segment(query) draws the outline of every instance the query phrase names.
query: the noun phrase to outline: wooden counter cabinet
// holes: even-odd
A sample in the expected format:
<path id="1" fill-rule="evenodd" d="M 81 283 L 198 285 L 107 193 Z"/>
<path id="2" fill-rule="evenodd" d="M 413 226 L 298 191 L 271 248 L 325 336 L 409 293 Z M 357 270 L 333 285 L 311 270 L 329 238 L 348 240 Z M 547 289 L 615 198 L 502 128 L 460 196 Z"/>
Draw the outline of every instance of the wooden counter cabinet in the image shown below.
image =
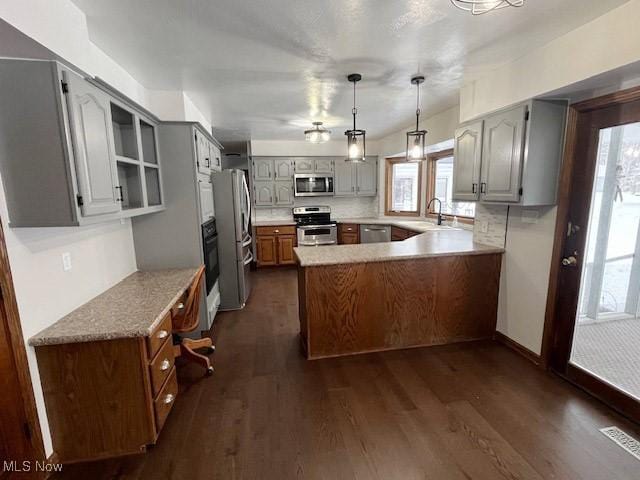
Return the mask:
<path id="1" fill-rule="evenodd" d="M 296 261 L 293 248 L 297 246 L 297 242 L 296 227 L 292 225 L 282 225 L 280 226 L 261 226 L 256 228 L 257 264 L 258 267 L 274 266 L 295 265 Z"/>
<path id="2" fill-rule="evenodd" d="M 359 231 L 359 225 L 350 223 L 339 223 L 338 226 L 338 236 L 339 244 L 360 244 Z"/>
<path id="3" fill-rule="evenodd" d="M 399 227 L 393 226 L 391 228 L 391 241 L 401 241 L 414 236 L 418 235 L 420 233 L 410 230 Z"/>

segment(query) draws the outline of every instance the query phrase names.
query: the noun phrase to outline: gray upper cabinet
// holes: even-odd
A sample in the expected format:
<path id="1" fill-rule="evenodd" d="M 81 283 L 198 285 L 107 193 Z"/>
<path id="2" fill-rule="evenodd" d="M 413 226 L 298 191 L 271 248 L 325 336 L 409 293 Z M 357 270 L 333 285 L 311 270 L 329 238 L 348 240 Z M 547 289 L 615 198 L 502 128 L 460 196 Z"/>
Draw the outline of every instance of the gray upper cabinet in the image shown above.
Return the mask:
<path id="1" fill-rule="evenodd" d="M 254 158 L 253 163 L 253 175 L 255 181 L 268 181 L 274 179 L 274 174 L 273 159 L 269 158 Z"/>
<path id="2" fill-rule="evenodd" d="M 314 173 L 315 163 L 314 159 L 309 157 L 303 158 L 297 158 L 294 160 L 295 166 L 295 173 Z"/>
<path id="3" fill-rule="evenodd" d="M 453 200 L 464 201 L 477 201 L 479 198 L 479 183 L 481 163 L 483 123 L 482 121 L 477 121 L 458 128 L 455 133 L 454 151 L 455 165 L 454 163 L 455 173 L 453 179 Z"/>
<path id="4" fill-rule="evenodd" d="M 552 205 L 556 203 L 558 181 L 563 149 L 567 110 L 567 101 L 532 100 L 524 104 L 497 112 L 479 121 L 463 125 L 456 131 L 454 169 L 454 200 L 512 204 L 523 206 L 535 206 Z M 479 184 L 479 189 L 474 188 L 474 184 Z"/>
<path id="5" fill-rule="evenodd" d="M 332 158 L 321 158 L 321 159 L 315 159 L 314 170 L 315 173 L 333 173 L 334 169 L 334 162 Z"/>
<path id="6" fill-rule="evenodd" d="M 515 202 L 519 200 L 520 179 L 522 163 L 522 154 L 526 109 L 525 105 L 495 114 L 486 118 L 484 123 L 482 155 L 483 163 L 481 171 L 480 193 L 483 200 L 499 202 Z"/>
<path id="7" fill-rule="evenodd" d="M 344 161 L 342 158 L 336 159 L 334 165 L 335 170 L 334 175 L 334 195 L 343 197 L 350 196 L 375 196 L 377 193 L 377 157 L 373 156 L 368 156 L 365 162 L 356 164 Z"/>
<path id="8" fill-rule="evenodd" d="M 57 62 L 2 59 L 0 63 L 0 77 L 3 87 L 0 91 L 0 167 L 7 202 L 9 227 L 78 226 L 146 214 L 163 209 L 161 186 L 161 159 L 156 150 L 155 128 L 158 122 L 154 116 L 98 79 L 84 78 Z"/>
<path id="9" fill-rule="evenodd" d="M 291 180 L 293 176 L 293 161 L 289 158 L 278 158 L 273 160 L 274 164 L 275 180 Z"/>
<path id="10" fill-rule="evenodd" d="M 196 158 L 197 162 L 197 167 L 198 173 L 208 176 L 211 172 L 211 154 L 209 142 L 204 135 L 199 132 L 195 132 L 195 137 L 197 156 Z"/>
<path id="11" fill-rule="evenodd" d="M 336 159 L 334 166 L 335 170 L 334 175 L 334 196 L 354 196 L 356 187 L 356 165 L 353 163 L 344 161 L 343 159 Z"/>
<path id="12" fill-rule="evenodd" d="M 64 72 L 64 79 L 67 85 L 67 97 L 73 147 L 79 195 L 79 203 L 83 217 L 118 212 L 120 208 L 120 187 L 115 166 L 112 126 L 111 126 L 109 97 L 103 92 L 76 75 Z"/>
<path id="13" fill-rule="evenodd" d="M 365 162 L 356 164 L 356 194 L 359 196 L 374 196 L 377 192 L 377 157 L 366 157 Z"/>
<path id="14" fill-rule="evenodd" d="M 264 182 L 254 181 L 254 198 L 256 206 L 272 206 L 274 202 L 274 187 L 273 182 Z"/>
<path id="15" fill-rule="evenodd" d="M 291 181 L 276 181 L 274 184 L 274 205 L 281 206 L 292 206 L 294 203 L 294 198 L 293 185 Z"/>

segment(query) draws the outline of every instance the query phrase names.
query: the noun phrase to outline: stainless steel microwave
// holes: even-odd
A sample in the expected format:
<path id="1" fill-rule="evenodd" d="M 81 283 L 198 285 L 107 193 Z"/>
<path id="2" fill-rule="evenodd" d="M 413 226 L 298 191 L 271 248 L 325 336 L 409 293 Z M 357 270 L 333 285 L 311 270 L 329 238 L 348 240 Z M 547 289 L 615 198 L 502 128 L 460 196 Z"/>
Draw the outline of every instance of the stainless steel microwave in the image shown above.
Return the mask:
<path id="1" fill-rule="evenodd" d="M 296 197 L 319 196 L 334 196 L 334 179 L 333 175 L 321 174 L 294 174 L 294 193 Z"/>

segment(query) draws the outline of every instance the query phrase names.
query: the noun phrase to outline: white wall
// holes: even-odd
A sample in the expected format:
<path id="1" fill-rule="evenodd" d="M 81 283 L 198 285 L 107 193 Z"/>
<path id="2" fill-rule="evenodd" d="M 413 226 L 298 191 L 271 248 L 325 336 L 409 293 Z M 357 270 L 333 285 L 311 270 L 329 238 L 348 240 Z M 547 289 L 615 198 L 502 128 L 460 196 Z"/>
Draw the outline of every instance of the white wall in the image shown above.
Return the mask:
<path id="1" fill-rule="evenodd" d="M 640 0 L 632 0 L 617 8 L 525 55 L 513 62 L 507 64 L 479 78 L 466 83 L 460 93 L 460 120 L 464 121 L 483 114 L 533 97 L 540 96 L 574 83 L 635 62 L 640 59 L 640 29 L 637 24 L 640 13 Z"/>
<path id="2" fill-rule="evenodd" d="M 585 98 L 583 88 L 588 84 L 590 91 L 619 89 L 625 80 L 624 75 L 634 75 L 629 66 L 640 61 L 640 29 L 636 26 L 640 14 L 640 0 L 632 0 L 627 3 L 522 57 L 466 84 L 461 90 L 460 119 L 464 121 L 537 96 L 544 96 L 559 90 L 563 92 L 563 96 Z M 556 214 L 556 208 L 540 208 L 538 221 L 534 224 L 521 222 L 522 209 L 511 206 L 506 233 L 506 251 L 503 261 L 498 316 L 498 330 L 535 353 L 540 353 L 543 332 Z M 506 215 L 493 215 L 493 222 L 506 222 Z M 604 74 L 616 68 L 616 74 Z M 618 85 L 608 85 L 615 80 Z"/>
<path id="3" fill-rule="evenodd" d="M 3 189 L 0 193 L 0 216 L 4 230 L 25 342 L 31 336 L 121 280 L 136 269 L 135 255 L 130 221 L 114 222 L 90 227 L 13 229 L 8 228 L 6 200 Z M 113 60 L 91 42 L 84 14 L 69 0 L 23 0 L 18 2 L 0 2 L 0 18 L 40 43 L 60 57 L 91 75 L 98 76 L 163 119 L 192 120 L 199 121 L 210 129 L 210 123 L 184 92 L 153 92 L 146 89 Z M 27 346 L 27 353 L 46 454 L 52 454 L 52 446 L 36 361 L 33 348 Z M 71 254 L 73 267 L 71 271 L 63 272 L 61 256 L 64 251 Z"/>

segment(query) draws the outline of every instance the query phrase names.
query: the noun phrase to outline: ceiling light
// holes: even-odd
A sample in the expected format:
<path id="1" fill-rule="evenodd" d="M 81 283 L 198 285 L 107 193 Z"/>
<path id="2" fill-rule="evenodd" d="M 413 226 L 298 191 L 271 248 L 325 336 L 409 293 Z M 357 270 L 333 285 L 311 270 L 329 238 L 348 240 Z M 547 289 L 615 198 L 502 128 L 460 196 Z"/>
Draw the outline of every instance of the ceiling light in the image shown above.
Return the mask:
<path id="1" fill-rule="evenodd" d="M 323 122 L 313 122 L 314 127 L 311 129 L 305 131 L 305 139 L 311 143 L 318 144 L 327 142 L 330 138 L 331 131 L 323 127 Z"/>
<path id="2" fill-rule="evenodd" d="M 425 77 L 421 75 L 417 75 L 411 78 L 411 83 L 416 86 L 417 91 L 416 114 L 416 128 L 406 133 L 407 138 L 406 149 L 406 161 L 411 162 L 417 162 L 425 159 L 425 142 L 427 131 L 419 129 L 420 105 L 420 85 L 424 82 Z"/>
<path id="3" fill-rule="evenodd" d="M 361 74 L 354 73 L 347 76 L 348 81 L 353 83 L 353 106 L 352 110 L 353 120 L 353 129 L 345 131 L 348 142 L 348 153 L 346 161 L 354 163 L 360 163 L 365 161 L 365 131 L 356 128 L 356 117 L 357 113 L 356 102 L 356 83 L 362 79 Z"/>
<path id="4" fill-rule="evenodd" d="M 522 7 L 525 0 L 450 0 L 453 5 L 460 9 L 470 12 L 474 15 L 480 15 L 495 10 L 511 6 L 514 7 Z"/>

